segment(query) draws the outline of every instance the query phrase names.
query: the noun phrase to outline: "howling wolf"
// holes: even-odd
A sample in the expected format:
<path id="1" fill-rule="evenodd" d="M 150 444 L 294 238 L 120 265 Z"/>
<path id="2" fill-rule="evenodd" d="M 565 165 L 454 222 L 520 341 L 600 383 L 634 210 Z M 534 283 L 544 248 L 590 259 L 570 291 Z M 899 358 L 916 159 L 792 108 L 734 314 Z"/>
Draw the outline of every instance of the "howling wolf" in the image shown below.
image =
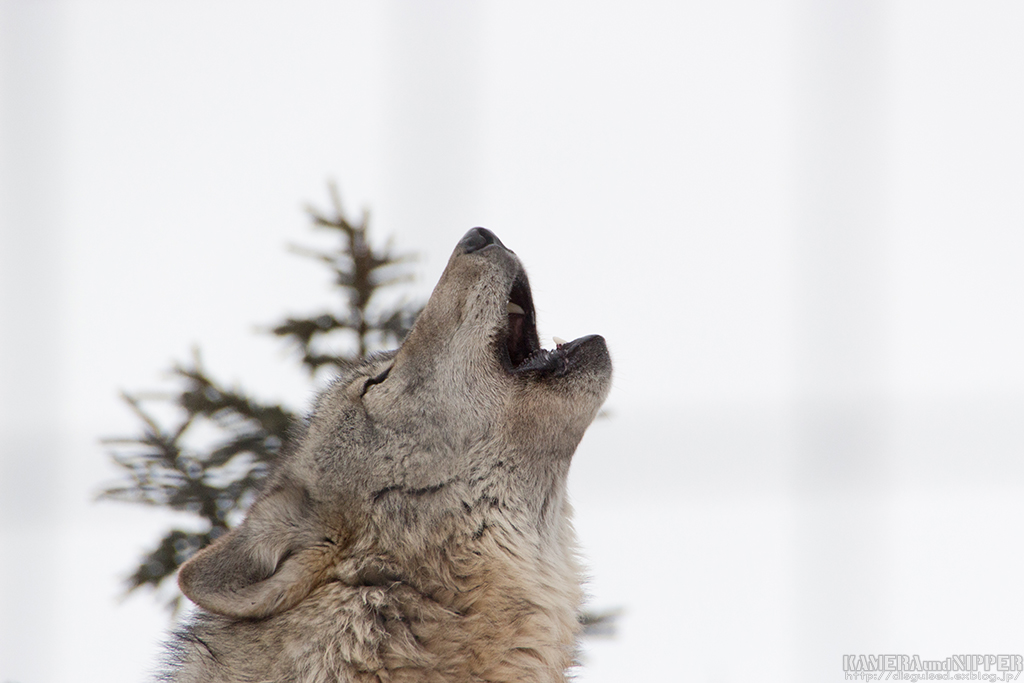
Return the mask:
<path id="1" fill-rule="evenodd" d="M 565 484 L 572 454 L 608 393 L 612 365 L 602 336 L 590 335 L 545 351 L 539 344 L 531 291 L 520 260 L 489 231 L 475 227 L 458 244 L 429 301 L 401 348 L 351 365 L 319 399 L 299 441 L 280 461 L 243 523 L 189 560 L 179 571 L 180 589 L 201 608 L 173 638 L 166 682 L 435 682 L 564 681 L 574 658 L 581 593 Z"/>

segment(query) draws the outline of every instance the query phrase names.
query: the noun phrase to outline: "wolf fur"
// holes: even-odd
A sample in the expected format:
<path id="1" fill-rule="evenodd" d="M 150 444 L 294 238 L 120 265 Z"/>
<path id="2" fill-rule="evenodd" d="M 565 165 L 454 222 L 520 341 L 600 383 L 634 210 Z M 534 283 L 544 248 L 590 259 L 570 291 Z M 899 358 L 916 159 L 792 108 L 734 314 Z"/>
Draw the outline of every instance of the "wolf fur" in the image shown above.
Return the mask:
<path id="1" fill-rule="evenodd" d="M 178 575 L 182 591 L 201 608 L 173 639 L 166 681 L 249 682 L 564 681 L 574 659 L 581 591 L 565 484 L 572 454 L 610 389 L 611 363 L 603 338 L 591 335 L 544 351 L 538 343 L 530 286 L 519 260 L 491 232 L 476 227 L 460 241 L 422 314 L 400 349 L 354 364 L 320 397 L 298 445 L 279 462 L 244 523 L 186 562 Z"/>

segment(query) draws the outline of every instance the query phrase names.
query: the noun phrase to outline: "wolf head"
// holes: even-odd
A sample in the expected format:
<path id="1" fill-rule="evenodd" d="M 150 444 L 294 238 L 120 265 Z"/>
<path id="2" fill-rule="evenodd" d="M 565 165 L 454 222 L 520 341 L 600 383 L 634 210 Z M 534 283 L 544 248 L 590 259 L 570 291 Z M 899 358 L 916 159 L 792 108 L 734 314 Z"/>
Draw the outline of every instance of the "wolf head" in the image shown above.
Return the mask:
<path id="1" fill-rule="evenodd" d="M 520 261 L 489 231 L 475 227 L 460 240 L 426 306 L 401 348 L 350 366 L 320 398 L 297 447 L 281 459 L 243 524 L 185 563 L 178 576 L 182 591 L 206 611 L 234 619 L 265 619 L 293 609 L 326 584 L 348 586 L 412 585 L 418 595 L 458 612 L 485 575 L 495 577 L 536 572 L 539 584 L 551 579 L 545 574 L 574 571 L 565 484 L 571 456 L 608 392 L 612 366 L 603 338 L 590 335 L 545 351 L 539 345 L 531 289 Z"/>

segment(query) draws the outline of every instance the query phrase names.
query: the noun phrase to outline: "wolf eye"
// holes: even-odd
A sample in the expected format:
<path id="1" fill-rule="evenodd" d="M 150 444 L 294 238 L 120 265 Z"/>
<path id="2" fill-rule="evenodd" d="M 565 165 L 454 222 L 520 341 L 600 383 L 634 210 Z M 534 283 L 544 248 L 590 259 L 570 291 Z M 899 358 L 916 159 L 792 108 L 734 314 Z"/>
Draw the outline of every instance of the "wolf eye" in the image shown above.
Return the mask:
<path id="1" fill-rule="evenodd" d="M 360 395 L 364 396 L 367 391 L 371 386 L 382 383 L 388 376 L 391 368 L 390 366 L 376 376 L 367 379 Z"/>

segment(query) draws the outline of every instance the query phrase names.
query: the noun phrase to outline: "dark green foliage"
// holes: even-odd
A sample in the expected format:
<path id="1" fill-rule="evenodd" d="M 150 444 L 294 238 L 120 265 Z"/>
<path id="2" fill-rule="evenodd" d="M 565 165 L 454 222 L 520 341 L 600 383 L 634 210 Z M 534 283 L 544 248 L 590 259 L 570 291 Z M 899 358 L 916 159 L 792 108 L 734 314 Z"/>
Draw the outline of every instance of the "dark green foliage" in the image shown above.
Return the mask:
<path id="1" fill-rule="evenodd" d="M 397 346 L 406 335 L 421 307 L 403 304 L 387 307 L 374 306 L 374 296 L 380 289 L 411 280 L 401 267 L 411 259 L 393 254 L 390 241 L 382 250 L 374 250 L 367 237 L 367 216 L 357 225 L 350 223 L 344 216 L 337 192 L 332 189 L 334 217 L 327 217 L 312 208 L 307 209 L 316 226 L 338 231 L 344 246 L 333 252 L 323 252 L 302 248 L 293 248 L 296 252 L 322 262 L 329 267 L 334 276 L 334 285 L 340 289 L 346 303 L 338 313 L 325 312 L 301 319 L 289 317 L 272 329 L 273 334 L 287 338 L 297 344 L 302 353 L 302 362 L 312 374 L 325 366 L 334 366 L 334 371 L 347 360 L 363 357 L 372 351 Z M 320 351 L 316 341 L 334 333 L 341 333 L 354 342 L 349 353 L 338 355 Z"/>
<path id="2" fill-rule="evenodd" d="M 171 372 L 179 387 L 178 393 L 141 396 L 127 393 L 122 396 L 141 422 L 141 435 L 103 441 L 113 449 L 113 461 L 128 473 L 127 480 L 102 492 L 103 498 L 171 508 L 193 517 L 192 523 L 169 531 L 153 551 L 145 555 L 127 582 L 129 591 L 145 586 L 156 588 L 174 575 L 180 565 L 201 548 L 241 521 L 269 468 L 299 420 L 297 413 L 283 406 L 262 404 L 241 388 L 226 388 L 207 373 L 196 351 L 190 364 L 177 364 Z M 355 225 L 345 217 L 336 191 L 332 188 L 333 217 L 309 209 L 314 226 L 333 231 L 339 239 L 337 248 L 329 252 L 295 249 L 329 266 L 343 298 L 339 311 L 318 313 L 306 318 L 288 317 L 270 330 L 298 347 L 301 362 L 311 375 L 321 370 L 329 371 L 373 351 L 398 346 L 421 308 L 404 303 L 377 306 L 375 295 L 382 289 L 409 279 L 402 267 L 410 259 L 392 254 L 391 244 L 376 250 L 368 239 L 367 216 Z M 169 407 L 177 417 L 168 428 L 146 407 L 152 404 L 163 416 Z M 177 608 L 180 595 L 170 602 Z"/>

